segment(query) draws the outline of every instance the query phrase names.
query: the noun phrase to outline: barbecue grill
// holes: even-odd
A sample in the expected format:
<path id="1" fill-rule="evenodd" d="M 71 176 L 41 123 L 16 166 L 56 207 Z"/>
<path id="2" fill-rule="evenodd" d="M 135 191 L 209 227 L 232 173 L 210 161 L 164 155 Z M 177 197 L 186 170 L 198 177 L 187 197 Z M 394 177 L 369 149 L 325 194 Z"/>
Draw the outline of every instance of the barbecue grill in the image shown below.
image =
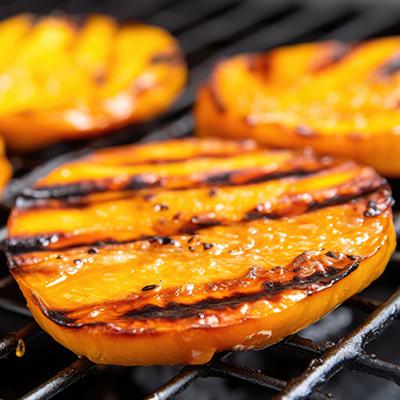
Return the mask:
<path id="1" fill-rule="evenodd" d="M 129 398 L 168 399 L 180 394 L 180 399 L 199 398 L 203 399 L 226 398 L 326 399 L 335 398 L 395 399 L 400 395 L 400 361 L 400 353 L 397 343 L 399 328 L 396 324 L 386 330 L 400 315 L 400 289 L 395 290 L 399 275 L 400 252 L 396 252 L 383 276 L 363 294 L 352 298 L 334 312 L 301 333 L 265 350 L 240 354 L 220 353 L 209 364 L 201 366 L 134 368 L 96 366 L 85 358 L 79 358 L 53 341 L 33 322 L 16 285 L 8 274 L 4 258 L 1 266 L 0 293 L 0 376 L 0 398 L 39 400 L 53 397 L 62 398 L 125 399 Z M 122 20 L 138 19 L 167 28 L 179 39 L 191 70 L 190 81 L 185 92 L 169 113 L 156 120 L 138 127 L 122 129 L 107 137 L 83 142 L 55 145 L 26 159 L 12 158 L 17 173 L 3 201 L 2 222 L 6 222 L 9 207 L 18 192 L 59 163 L 96 148 L 133 142 L 186 136 L 192 133 L 194 124 L 190 112 L 197 86 L 217 59 L 240 52 L 258 51 L 289 43 L 333 38 L 351 40 L 400 33 L 400 5 L 393 1 L 337 1 L 333 2 L 277 0 L 207 0 L 192 2 L 182 0 L 86 1 L 41 0 L 3 1 L 0 7 L 0 18 L 24 11 L 43 13 L 60 10 L 70 13 L 102 12 L 111 14 Z M 395 198 L 400 199 L 400 183 L 392 182 Z M 400 218 L 396 219 L 396 229 L 400 235 Z"/>

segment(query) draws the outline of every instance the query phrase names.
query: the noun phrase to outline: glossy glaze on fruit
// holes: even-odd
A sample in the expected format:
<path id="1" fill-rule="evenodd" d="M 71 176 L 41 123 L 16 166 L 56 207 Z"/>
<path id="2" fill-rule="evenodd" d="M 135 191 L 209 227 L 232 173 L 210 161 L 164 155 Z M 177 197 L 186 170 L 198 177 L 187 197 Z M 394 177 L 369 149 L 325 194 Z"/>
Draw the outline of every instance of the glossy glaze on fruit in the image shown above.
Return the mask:
<path id="1" fill-rule="evenodd" d="M 376 168 L 380 173 L 390 176 L 400 176 L 400 110 L 399 106 L 400 64 L 400 37 L 389 37 L 359 43 L 329 42 L 296 45 L 276 49 L 265 53 L 240 55 L 224 60 L 217 64 L 209 79 L 200 90 L 196 106 L 198 133 L 202 136 L 215 135 L 231 138 L 253 138 L 265 145 L 284 148 L 301 148 L 309 145 L 321 154 L 331 154 L 349 157 Z"/>
<path id="2" fill-rule="evenodd" d="M 22 14 L 0 22 L 0 133 L 5 139 L 8 147 L 17 151 L 30 151 L 61 141 L 96 136 L 125 125 L 150 119 L 168 108 L 184 85 L 186 70 L 178 44 L 170 34 L 160 28 L 134 23 L 122 25 L 111 17 L 100 15 L 94 15 L 79 19 L 58 14 L 41 18 L 28 14 Z"/>
<path id="3" fill-rule="evenodd" d="M 230 349 L 239 350 L 263 347 L 299 330 L 318 319 L 353 294 L 361 290 L 382 273 L 395 245 L 391 208 L 391 193 L 386 181 L 372 169 L 350 161 L 315 156 L 312 152 L 264 149 L 250 141 L 234 142 L 215 139 L 187 139 L 102 150 L 57 168 L 21 194 L 9 220 L 8 256 L 11 271 L 27 300 L 30 309 L 41 326 L 57 340 L 73 351 L 96 362 L 127 365 L 206 363 L 215 352 Z"/>
<path id="4" fill-rule="evenodd" d="M 3 193 L 4 189 L 6 185 L 9 181 L 12 175 L 12 167 L 6 156 L 5 152 L 4 143 L 2 139 L 0 137 L 0 197 Z"/>

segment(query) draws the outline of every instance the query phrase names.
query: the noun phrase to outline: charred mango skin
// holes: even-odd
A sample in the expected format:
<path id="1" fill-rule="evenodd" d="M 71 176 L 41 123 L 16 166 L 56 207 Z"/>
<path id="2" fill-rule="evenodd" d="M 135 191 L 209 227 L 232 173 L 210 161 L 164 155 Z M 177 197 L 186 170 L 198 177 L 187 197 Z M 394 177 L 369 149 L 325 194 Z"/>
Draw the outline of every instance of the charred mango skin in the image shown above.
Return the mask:
<path id="1" fill-rule="evenodd" d="M 79 22 L 65 16 L 34 17 L 25 13 L 8 19 L 0 23 L 0 133 L 5 139 L 8 147 L 19 152 L 35 150 L 59 141 L 93 137 L 126 125 L 151 119 L 168 108 L 184 85 L 186 78 L 186 68 L 178 44 L 170 34 L 160 28 L 138 24 L 119 25 L 112 17 L 94 14 Z"/>
<path id="2" fill-rule="evenodd" d="M 97 363 L 127 365 L 205 363 L 218 351 L 260 348 L 276 342 L 316 321 L 346 299 L 366 287 L 382 273 L 396 244 L 391 211 L 391 193 L 386 181 L 371 168 L 328 156 L 320 157 L 309 151 L 269 150 L 249 141 L 241 142 L 193 138 L 101 150 L 57 168 L 22 193 L 9 219 L 7 248 L 10 270 L 18 283 L 36 320 L 54 338 L 77 354 L 85 356 Z"/>
<path id="3" fill-rule="evenodd" d="M 208 81 L 200 88 L 195 111 L 199 136 L 217 135 L 228 138 L 253 138 L 265 145 L 283 148 L 301 148 L 309 146 L 322 154 L 330 154 L 348 157 L 371 166 L 384 175 L 396 177 L 400 176 L 400 114 L 398 88 L 400 81 L 400 37 L 391 37 L 358 43 L 347 43 L 334 41 L 290 46 L 276 49 L 266 53 L 238 55 L 217 64 Z"/>

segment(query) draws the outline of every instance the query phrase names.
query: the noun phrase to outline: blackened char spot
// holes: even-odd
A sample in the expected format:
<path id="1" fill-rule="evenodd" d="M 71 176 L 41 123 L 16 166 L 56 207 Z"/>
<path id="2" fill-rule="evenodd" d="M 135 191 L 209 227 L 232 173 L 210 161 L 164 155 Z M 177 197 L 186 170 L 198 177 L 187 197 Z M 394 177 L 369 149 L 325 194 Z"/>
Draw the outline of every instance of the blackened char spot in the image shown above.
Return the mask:
<path id="1" fill-rule="evenodd" d="M 331 251 L 327 251 L 329 252 L 325 253 L 326 255 L 327 256 L 331 258 L 337 258 L 338 256 L 337 254 Z"/>
<path id="2" fill-rule="evenodd" d="M 369 217 L 374 217 L 380 215 L 381 213 L 376 202 L 377 201 L 372 200 L 368 201 L 366 212 L 365 210 L 364 215 L 364 216 Z"/>
<path id="3" fill-rule="evenodd" d="M 205 242 L 202 243 L 203 247 L 204 250 L 208 250 L 212 248 L 214 245 L 211 243 L 203 243 Z"/>
<path id="4" fill-rule="evenodd" d="M 88 251 L 87 250 L 88 254 L 95 254 L 99 253 L 99 250 L 95 247 L 91 247 Z"/>
<path id="5" fill-rule="evenodd" d="M 5 241 L 6 251 L 11 254 L 16 255 L 14 254 L 24 253 L 28 249 L 29 252 L 46 250 L 44 249 L 48 248 L 52 244 L 56 243 L 62 236 L 62 234 L 55 234 L 44 235 L 46 234 L 20 238 L 11 238 Z"/>
<path id="6" fill-rule="evenodd" d="M 175 244 L 174 240 L 167 236 L 156 236 L 149 238 L 149 242 L 156 242 L 161 245 Z"/>
<path id="7" fill-rule="evenodd" d="M 49 309 L 46 309 L 47 311 L 45 315 L 51 320 L 59 325 L 63 326 L 67 326 L 73 324 L 74 324 L 75 320 L 69 317 L 68 317 L 66 312 Z"/>
<path id="8" fill-rule="evenodd" d="M 145 286 L 140 290 L 144 292 L 153 290 L 157 288 L 159 286 L 156 284 L 153 284 Z"/>

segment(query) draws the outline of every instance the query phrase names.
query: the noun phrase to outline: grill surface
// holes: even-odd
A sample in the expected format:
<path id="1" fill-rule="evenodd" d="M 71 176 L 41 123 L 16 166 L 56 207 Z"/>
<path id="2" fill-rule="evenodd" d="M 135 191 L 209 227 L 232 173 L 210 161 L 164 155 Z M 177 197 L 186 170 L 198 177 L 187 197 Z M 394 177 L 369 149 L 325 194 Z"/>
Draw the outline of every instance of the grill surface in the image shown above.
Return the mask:
<path id="1" fill-rule="evenodd" d="M 338 398 L 392 399 L 400 397 L 400 370 L 397 338 L 400 331 L 398 324 L 385 331 L 400 314 L 400 289 L 396 290 L 400 253 L 396 251 L 385 274 L 367 290 L 367 294 L 379 300 L 373 300 L 365 295 L 353 297 L 337 310 L 301 333 L 315 340 L 295 335 L 263 351 L 238 354 L 221 353 L 205 366 L 186 366 L 179 373 L 176 368 L 123 368 L 96 366 L 86 359 L 80 359 L 52 341 L 32 320 L 15 285 L 9 276 L 3 259 L 0 283 L 0 333 L 0 358 L 5 359 L 0 361 L 0 398 L 46 399 L 58 394 L 58 398 L 125 399 L 130 398 L 167 399 L 181 393 L 180 398 L 255 398 L 298 399 L 305 398 L 324 399 L 333 397 Z M 13 158 L 17 173 L 4 202 L 2 222 L 6 221 L 8 208 L 17 192 L 55 165 L 88 150 L 109 145 L 191 135 L 194 126 L 190 111 L 197 85 L 205 76 L 216 59 L 239 52 L 263 50 L 283 44 L 331 38 L 357 40 L 368 37 L 400 33 L 400 6 L 395 2 L 381 1 L 378 8 L 373 2 L 261 0 L 207 0 L 192 2 L 182 0 L 86 1 L 84 5 L 78 0 L 44 0 L 40 1 L 4 1 L 0 7 L 0 18 L 22 11 L 47 12 L 58 9 L 74 14 L 94 11 L 110 13 L 123 20 L 139 18 L 149 23 L 164 26 L 176 35 L 184 48 L 191 71 L 189 87 L 170 113 L 142 127 L 121 130 L 113 135 L 90 142 L 58 145 L 32 155 L 29 161 Z M 26 343 L 27 353 L 21 360 L 14 356 L 17 347 L 21 351 L 22 340 Z M 400 184 L 392 181 L 395 197 L 400 198 Z M 388 361 L 382 360 L 369 351 L 378 352 Z M 214 377 L 225 378 L 226 385 L 222 384 Z M 378 338 L 367 350 L 365 345 Z M 32 166 L 42 165 L 31 172 Z M 167 380 L 164 385 L 150 392 Z M 395 225 L 400 227 L 400 218 Z M 5 227 L 0 232 L 5 235 Z M 250 364 L 252 368 L 242 366 Z"/>

